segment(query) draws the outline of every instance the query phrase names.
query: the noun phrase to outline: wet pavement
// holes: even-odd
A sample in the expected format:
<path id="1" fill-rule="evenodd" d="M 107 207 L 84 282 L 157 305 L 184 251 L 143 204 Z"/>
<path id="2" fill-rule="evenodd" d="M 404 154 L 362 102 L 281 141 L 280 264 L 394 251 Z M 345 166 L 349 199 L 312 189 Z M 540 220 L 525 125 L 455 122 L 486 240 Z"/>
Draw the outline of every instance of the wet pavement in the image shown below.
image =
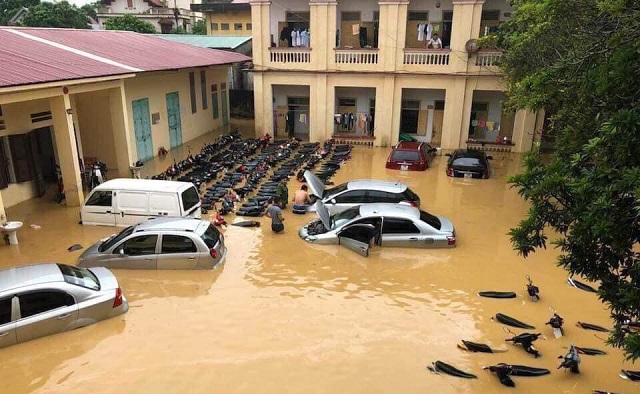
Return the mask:
<path id="1" fill-rule="evenodd" d="M 124 393 L 205 393 L 214 392 L 241 393 L 587 393 L 596 388 L 627 394 L 640 391 L 640 385 L 618 378 L 620 368 L 640 369 L 624 362 L 621 352 L 606 346 L 593 333 L 574 326 L 578 320 L 609 326 L 608 312 L 595 295 L 568 287 L 564 271 L 554 265 L 555 250 L 542 251 L 524 261 L 512 250 L 507 233 L 528 208 L 504 180 L 519 171 L 521 156 L 494 154 L 492 180 L 453 179 L 445 177 L 445 157 L 438 157 L 433 168 L 423 173 L 404 173 L 383 168 L 388 149 L 355 147 L 352 158 L 334 177 L 336 184 L 354 178 L 392 179 L 407 183 L 421 197 L 422 209 L 450 218 L 456 227 L 458 246 L 454 249 L 374 249 L 368 259 L 335 245 L 308 245 L 297 237 L 297 229 L 316 216 L 299 216 L 285 210 L 285 234 L 273 235 L 267 218 L 261 218 L 262 228 L 228 227 L 224 232 L 229 252 L 226 264 L 212 271 L 184 272 L 153 272 L 114 270 L 131 307 L 126 315 L 88 327 L 0 350 L 0 393 Z M 67 248 L 77 242 L 85 246 L 114 232 L 113 228 L 78 226 L 78 209 L 63 209 L 47 198 L 8 209 L 9 219 L 25 221 L 17 246 L 0 246 L 0 267 L 48 261 L 73 263 L 82 251 L 68 252 Z M 499 311 L 534 325 L 548 338 L 535 343 L 543 355 L 539 360 L 506 342 L 502 325 L 489 319 Z M 501 362 L 543 367 L 553 370 L 549 377 L 515 378 L 516 390 L 501 386 L 496 377 L 480 368 Z M 582 374 L 578 376 L 555 369 L 571 341 L 579 346 L 601 348 L 609 353 L 604 356 L 582 356 Z M 476 381 L 432 374 L 424 367 L 438 359 L 479 376 Z M 502 354 L 464 353 L 455 347 L 462 338 L 510 349 Z M 551 306 L 565 319 L 566 336 L 555 340 L 550 327 L 544 325 L 551 315 Z M 517 299 L 503 300 L 480 298 L 475 293 L 485 290 L 517 291 Z M 526 274 L 541 288 L 541 301 L 533 304 L 526 295 Z M 289 184 L 290 196 L 300 185 L 294 179 Z M 30 223 L 42 226 L 38 231 L 29 227 Z"/>

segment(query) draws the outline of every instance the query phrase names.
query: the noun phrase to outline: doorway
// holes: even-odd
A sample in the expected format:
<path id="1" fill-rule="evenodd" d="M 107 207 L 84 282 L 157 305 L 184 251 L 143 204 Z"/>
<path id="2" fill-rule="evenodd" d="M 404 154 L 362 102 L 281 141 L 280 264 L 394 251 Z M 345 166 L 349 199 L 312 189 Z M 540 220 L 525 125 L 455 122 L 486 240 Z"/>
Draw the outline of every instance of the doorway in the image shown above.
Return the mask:
<path id="1" fill-rule="evenodd" d="M 402 100 L 401 107 L 401 119 L 400 132 L 414 134 L 418 133 L 418 124 L 420 108 L 420 101 L 414 100 Z"/>
<path id="2" fill-rule="evenodd" d="M 222 112 L 222 125 L 227 127 L 228 123 L 228 115 L 229 117 L 228 108 L 228 103 L 227 84 L 225 83 L 221 83 L 221 90 Z"/>
<path id="3" fill-rule="evenodd" d="M 178 92 L 173 92 L 166 95 L 167 116 L 168 122 L 169 133 L 170 141 L 170 148 L 174 148 L 182 145 L 182 137 L 181 120 L 180 111 L 179 96 Z"/>
<path id="4" fill-rule="evenodd" d="M 136 138 L 136 145 L 138 160 L 145 161 L 153 157 L 153 145 L 151 131 L 149 104 L 149 99 L 143 99 L 132 101 L 132 105 L 134 126 L 134 130 Z"/>
<path id="5" fill-rule="evenodd" d="M 431 144 L 438 146 L 441 144 L 442 136 L 443 125 L 444 113 L 444 101 L 437 100 L 434 104 L 434 109 L 432 127 L 432 133 Z"/>
<path id="6" fill-rule="evenodd" d="M 309 104 L 310 102 L 309 97 L 287 97 L 287 102 L 288 108 L 286 130 L 288 136 L 298 138 L 302 140 L 309 140 Z"/>

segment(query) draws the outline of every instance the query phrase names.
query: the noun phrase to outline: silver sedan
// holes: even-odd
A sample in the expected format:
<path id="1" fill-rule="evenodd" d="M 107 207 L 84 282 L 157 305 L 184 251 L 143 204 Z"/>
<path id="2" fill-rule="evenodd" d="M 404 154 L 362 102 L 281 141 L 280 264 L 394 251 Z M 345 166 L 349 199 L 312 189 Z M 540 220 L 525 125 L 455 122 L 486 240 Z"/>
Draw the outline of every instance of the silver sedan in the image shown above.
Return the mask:
<path id="1" fill-rule="evenodd" d="M 456 238 L 455 231 L 452 223 L 446 218 L 429 214 L 414 207 L 398 204 L 367 204 L 354 207 L 330 216 L 328 209 L 322 202 L 316 202 L 316 209 L 321 219 L 309 223 L 299 230 L 299 236 L 307 242 L 319 244 L 339 244 L 364 256 L 368 256 L 370 246 L 374 244 L 386 247 L 419 247 L 423 248 L 446 247 L 456 247 Z"/>
<path id="2" fill-rule="evenodd" d="M 128 309 L 128 303 L 119 286 L 115 277 L 108 269 L 102 268 L 83 269 L 61 264 L 50 263 L 26 266 L 0 270 L 0 348 L 61 332 L 71 330 L 126 313 Z"/>

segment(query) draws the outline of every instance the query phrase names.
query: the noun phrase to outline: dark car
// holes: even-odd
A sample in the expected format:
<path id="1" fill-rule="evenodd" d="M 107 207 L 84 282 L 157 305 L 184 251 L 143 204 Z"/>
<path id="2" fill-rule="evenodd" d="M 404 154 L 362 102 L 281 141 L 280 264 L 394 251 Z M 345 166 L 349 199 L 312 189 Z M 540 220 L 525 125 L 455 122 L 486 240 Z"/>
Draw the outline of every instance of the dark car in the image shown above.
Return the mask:
<path id="1" fill-rule="evenodd" d="M 487 156 L 485 152 L 474 150 L 459 149 L 445 155 L 449 157 L 447 168 L 447 176 L 453 177 L 476 178 L 488 179 L 490 175 L 490 169 L 489 162 L 492 158 L 491 156 Z"/>
<path id="2" fill-rule="evenodd" d="M 389 169 L 404 170 L 423 171 L 428 168 L 437 150 L 428 144 L 423 142 L 417 142 L 401 141 L 393 148 L 389 156 L 385 167 Z"/>

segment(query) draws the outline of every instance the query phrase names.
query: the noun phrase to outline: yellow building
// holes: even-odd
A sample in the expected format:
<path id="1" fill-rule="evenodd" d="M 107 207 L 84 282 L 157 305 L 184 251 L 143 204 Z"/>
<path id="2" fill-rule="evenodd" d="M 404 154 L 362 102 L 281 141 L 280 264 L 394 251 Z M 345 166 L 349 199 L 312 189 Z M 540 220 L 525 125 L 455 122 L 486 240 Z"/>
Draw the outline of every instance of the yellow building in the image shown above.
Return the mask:
<path id="1" fill-rule="evenodd" d="M 397 142 L 401 132 L 412 134 L 418 139 L 449 150 L 474 144 L 495 144 L 506 139 L 514 144 L 499 147 L 519 152 L 530 150 L 535 128 L 542 124 L 544 115 L 525 112 L 510 114 L 502 110 L 505 88 L 500 70 L 496 65 L 501 56 L 499 51 L 475 51 L 472 40 L 486 34 L 511 17 L 511 7 L 505 0 L 277 0 L 250 0 L 252 13 L 255 108 L 257 133 L 321 141 L 333 136 L 345 140 L 360 140 L 374 146 L 388 146 Z"/>
<path id="2" fill-rule="evenodd" d="M 202 3 L 196 4 L 191 4 L 191 10 L 204 13 L 207 24 L 207 34 L 217 36 L 237 36 L 239 37 L 252 35 L 252 28 L 251 7 L 248 0 L 202 0 Z"/>
<path id="3" fill-rule="evenodd" d="M 231 63 L 249 60 L 246 56 L 230 52 L 199 48 L 145 35 L 129 32 L 53 29 L 0 28 L 0 40 L 3 44 L 0 73 L 0 216 L 4 216 L 4 208 L 43 194 L 47 188 L 47 182 L 56 182 L 56 166 L 60 167 L 68 206 L 79 206 L 83 201 L 83 166 L 97 159 L 107 164 L 109 177 L 131 177 L 130 166 L 138 160 L 144 161 L 156 156 L 160 146 L 169 149 L 223 126 L 229 121 L 228 84 Z"/>

